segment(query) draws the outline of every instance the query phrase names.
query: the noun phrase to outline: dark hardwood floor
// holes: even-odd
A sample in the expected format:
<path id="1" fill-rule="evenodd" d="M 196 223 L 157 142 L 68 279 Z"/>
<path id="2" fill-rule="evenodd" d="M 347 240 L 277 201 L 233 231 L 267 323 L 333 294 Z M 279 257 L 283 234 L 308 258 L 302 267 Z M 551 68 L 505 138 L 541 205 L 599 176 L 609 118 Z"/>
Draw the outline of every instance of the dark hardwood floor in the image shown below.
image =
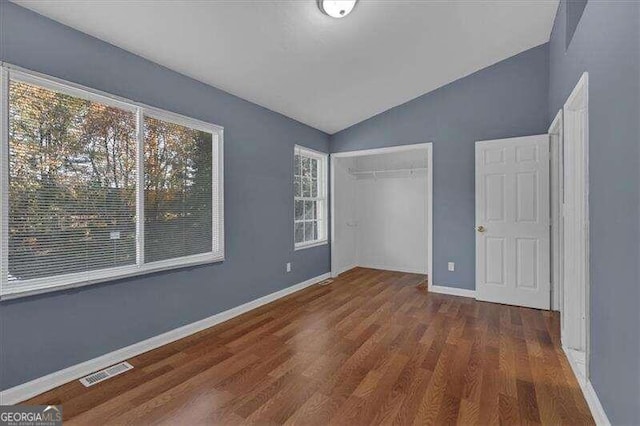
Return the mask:
<path id="1" fill-rule="evenodd" d="M 420 275 L 356 268 L 326 285 L 316 285 L 207 330 L 129 360 L 135 369 L 86 389 L 77 380 L 27 401 L 34 404 L 62 404 L 65 424 L 175 424 L 183 425 L 252 423 L 261 424 L 484 424 L 594 424 L 575 378 L 559 344 L 559 316 L 549 312 L 481 302 L 461 297 L 431 294 L 419 286 L 426 278 Z"/>

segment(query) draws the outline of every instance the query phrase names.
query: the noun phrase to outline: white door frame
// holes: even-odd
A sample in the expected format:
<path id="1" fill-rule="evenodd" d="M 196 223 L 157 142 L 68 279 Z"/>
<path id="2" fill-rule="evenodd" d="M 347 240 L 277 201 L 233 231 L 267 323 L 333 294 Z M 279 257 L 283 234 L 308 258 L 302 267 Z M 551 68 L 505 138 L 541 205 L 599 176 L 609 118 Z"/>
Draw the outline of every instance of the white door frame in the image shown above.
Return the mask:
<path id="1" fill-rule="evenodd" d="M 563 112 L 561 108 L 556 115 L 549 128 L 548 132 L 550 136 L 550 182 L 551 210 L 550 214 L 551 236 L 551 306 L 552 310 L 561 312 L 561 328 L 565 320 L 562 319 L 563 291 L 563 237 L 563 218 L 562 214 L 563 204 L 563 142 L 564 138 L 563 119 Z"/>
<path id="2" fill-rule="evenodd" d="M 433 194 L 433 143 L 422 143 L 381 148 L 334 153 L 330 154 L 330 202 L 331 240 L 331 273 L 334 278 L 337 271 L 334 269 L 336 264 L 334 244 L 335 238 L 335 159 L 339 158 L 356 157 L 368 155 L 385 154 L 418 149 L 425 149 L 427 156 L 427 181 L 426 212 L 427 216 L 426 220 L 427 228 L 427 264 L 428 286 L 429 290 L 433 284 Z"/>
<path id="3" fill-rule="evenodd" d="M 564 304 L 567 313 L 566 318 L 567 322 L 562 337 L 562 343 L 571 357 L 577 358 L 578 369 L 585 379 L 589 379 L 590 315 L 589 227 L 589 125 L 588 102 L 588 73 L 584 72 L 563 107 L 564 121 L 564 136 L 565 152 L 572 154 L 564 158 L 565 176 L 571 176 L 570 180 L 565 181 L 565 196 L 564 213 L 568 224 L 577 223 L 577 226 L 569 230 L 565 226 L 565 253 L 576 253 L 578 256 L 565 257 Z M 567 281 L 566 276 L 578 277 Z"/>

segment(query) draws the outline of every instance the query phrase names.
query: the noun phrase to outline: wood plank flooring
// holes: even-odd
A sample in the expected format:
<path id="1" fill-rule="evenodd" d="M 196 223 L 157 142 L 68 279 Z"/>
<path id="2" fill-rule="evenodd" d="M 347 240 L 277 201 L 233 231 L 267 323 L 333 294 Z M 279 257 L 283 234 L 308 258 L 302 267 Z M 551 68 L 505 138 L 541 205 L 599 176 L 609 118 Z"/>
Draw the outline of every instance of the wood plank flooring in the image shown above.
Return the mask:
<path id="1" fill-rule="evenodd" d="M 593 419 L 559 344 L 559 317 L 549 312 L 481 302 L 466 298 L 428 293 L 423 287 L 426 276 L 394 272 L 357 268 L 343 274 L 328 285 L 316 285 L 207 330 L 128 360 L 135 369 L 86 389 L 77 380 L 27 401 L 33 404 L 62 404 L 66 425 L 137 424 L 298 424 L 311 425 L 340 424 L 357 425 L 380 424 L 594 424 Z"/>

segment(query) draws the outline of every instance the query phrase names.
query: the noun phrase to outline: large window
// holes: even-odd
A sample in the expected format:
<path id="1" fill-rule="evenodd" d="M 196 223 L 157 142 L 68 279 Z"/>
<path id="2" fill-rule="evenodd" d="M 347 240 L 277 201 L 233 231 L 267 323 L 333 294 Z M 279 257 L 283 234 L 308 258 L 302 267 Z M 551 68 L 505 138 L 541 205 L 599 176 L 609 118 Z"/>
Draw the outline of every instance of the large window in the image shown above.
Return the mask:
<path id="1" fill-rule="evenodd" d="M 327 243 L 327 155 L 322 153 L 298 146 L 296 146 L 294 152 L 294 236 L 295 248 L 299 249 Z"/>
<path id="2" fill-rule="evenodd" d="M 3 298 L 96 282 L 153 271 L 223 259 L 222 190 L 222 129 L 216 126 L 121 100 L 64 83 L 7 68 L 1 68 L 1 128 L 0 183 L 1 206 L 0 294 Z"/>

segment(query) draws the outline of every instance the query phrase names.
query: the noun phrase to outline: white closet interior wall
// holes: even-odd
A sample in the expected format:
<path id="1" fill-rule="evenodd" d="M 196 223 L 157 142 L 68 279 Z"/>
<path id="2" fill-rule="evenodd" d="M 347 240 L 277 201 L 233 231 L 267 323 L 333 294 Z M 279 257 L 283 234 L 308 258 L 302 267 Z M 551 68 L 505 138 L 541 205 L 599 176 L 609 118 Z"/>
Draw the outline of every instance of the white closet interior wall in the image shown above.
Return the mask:
<path id="1" fill-rule="evenodd" d="M 337 274 L 344 272 L 358 265 L 357 256 L 356 238 L 357 224 L 357 210 L 355 176 L 349 173 L 355 166 L 355 158 L 336 158 L 334 165 L 334 177 L 335 181 L 334 194 L 334 231 L 332 247 L 333 252 L 332 259 L 334 263 L 332 270 Z"/>
<path id="2" fill-rule="evenodd" d="M 336 230 L 334 247 L 336 267 L 333 271 L 342 272 L 356 266 L 426 274 L 428 266 L 427 253 L 427 159 L 425 150 L 413 150 L 401 152 L 348 158 L 337 158 L 335 174 L 335 210 Z"/>

